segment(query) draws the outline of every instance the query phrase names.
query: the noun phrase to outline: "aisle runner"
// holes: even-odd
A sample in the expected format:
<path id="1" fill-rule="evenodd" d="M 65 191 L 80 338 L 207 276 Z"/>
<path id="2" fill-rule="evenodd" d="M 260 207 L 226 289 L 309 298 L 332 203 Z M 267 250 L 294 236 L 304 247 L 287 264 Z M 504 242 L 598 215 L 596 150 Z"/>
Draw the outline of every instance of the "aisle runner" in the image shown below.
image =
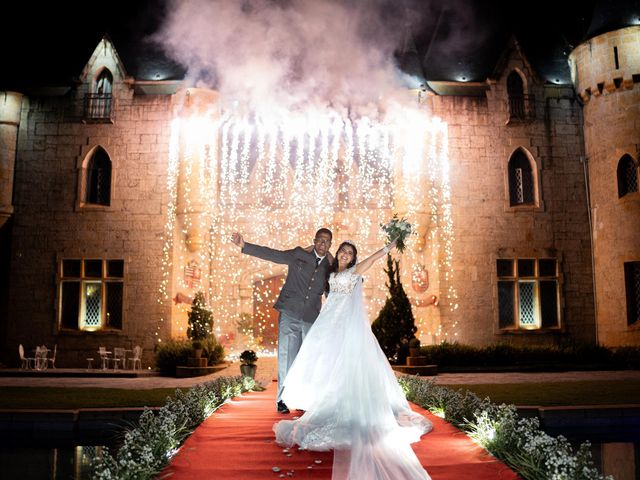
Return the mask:
<path id="1" fill-rule="evenodd" d="M 223 406 L 197 428 L 159 478 L 175 480 L 212 479 L 256 480 L 285 478 L 294 479 L 330 479 L 333 454 L 302 451 L 293 448 L 288 452 L 274 442 L 272 427 L 277 420 L 297 415 L 295 411 L 286 417 L 275 412 L 275 383 L 263 392 L 251 392 Z M 415 410 L 429 418 L 434 423 L 434 430 L 423 437 L 421 442 L 412 446 L 433 480 L 476 480 L 489 479 L 514 480 L 520 478 L 507 467 L 490 456 L 463 433 L 443 420 L 416 406 L 412 405 Z M 274 467 L 279 468 L 278 472 L 273 471 Z"/>

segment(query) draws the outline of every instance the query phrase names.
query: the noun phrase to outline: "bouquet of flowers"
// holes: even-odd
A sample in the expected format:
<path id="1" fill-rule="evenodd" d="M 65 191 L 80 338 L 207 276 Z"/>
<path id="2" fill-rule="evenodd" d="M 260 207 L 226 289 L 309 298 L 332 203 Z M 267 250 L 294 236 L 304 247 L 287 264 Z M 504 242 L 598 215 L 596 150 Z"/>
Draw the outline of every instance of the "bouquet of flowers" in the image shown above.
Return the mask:
<path id="1" fill-rule="evenodd" d="M 397 212 L 387 224 L 379 224 L 386 235 L 387 242 L 391 242 L 395 239 L 397 239 L 396 246 L 397 250 L 402 253 L 406 247 L 405 242 L 406 238 L 412 233 L 412 229 L 411 225 L 406 218 L 399 219 Z"/>

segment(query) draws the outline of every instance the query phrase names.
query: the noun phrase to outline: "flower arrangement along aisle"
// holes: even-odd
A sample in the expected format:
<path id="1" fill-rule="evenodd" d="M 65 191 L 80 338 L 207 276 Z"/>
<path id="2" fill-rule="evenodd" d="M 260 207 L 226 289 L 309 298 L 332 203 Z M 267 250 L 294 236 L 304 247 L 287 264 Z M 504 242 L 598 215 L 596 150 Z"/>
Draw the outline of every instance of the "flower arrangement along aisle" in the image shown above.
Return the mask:
<path id="1" fill-rule="evenodd" d="M 397 239 L 396 246 L 397 250 L 402 254 L 406 246 L 406 239 L 412 232 L 412 227 L 406 218 L 399 219 L 397 212 L 387 224 L 379 224 L 386 235 L 387 244 L 391 242 L 395 239 Z"/>

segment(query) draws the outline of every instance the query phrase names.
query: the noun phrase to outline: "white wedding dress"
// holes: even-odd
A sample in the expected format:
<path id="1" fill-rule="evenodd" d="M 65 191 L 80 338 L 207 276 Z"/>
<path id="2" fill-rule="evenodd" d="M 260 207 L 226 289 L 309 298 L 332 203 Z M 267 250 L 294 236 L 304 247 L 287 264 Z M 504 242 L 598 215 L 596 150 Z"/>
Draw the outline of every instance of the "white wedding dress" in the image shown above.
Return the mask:
<path id="1" fill-rule="evenodd" d="M 420 436 L 432 429 L 431 423 L 422 416 L 412 411 L 383 352 L 371 330 L 363 303 L 362 278 L 353 268 L 330 276 L 330 293 L 316 321 L 309 331 L 284 382 L 283 400 L 289 408 L 305 410 L 304 415 L 295 420 L 284 420 L 273 425 L 277 443 L 287 446 L 299 445 L 303 449 L 318 451 L 334 450 L 333 480 L 403 480 L 430 479 L 409 444 L 419 440 Z"/>

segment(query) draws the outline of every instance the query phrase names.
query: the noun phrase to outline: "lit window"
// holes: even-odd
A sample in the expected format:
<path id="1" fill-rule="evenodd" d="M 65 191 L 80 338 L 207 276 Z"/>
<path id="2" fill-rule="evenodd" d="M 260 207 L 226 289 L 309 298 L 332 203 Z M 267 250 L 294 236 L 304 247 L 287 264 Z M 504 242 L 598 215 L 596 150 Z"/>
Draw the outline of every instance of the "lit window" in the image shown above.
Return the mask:
<path id="1" fill-rule="evenodd" d="M 534 330 L 552 328 L 558 328 L 560 324 L 559 303 L 559 281 L 557 260 L 553 258 L 518 258 L 514 259 L 498 259 L 497 264 L 499 319 L 499 328 L 505 330 Z"/>
<path id="2" fill-rule="evenodd" d="M 124 260 L 84 259 L 66 259 L 61 261 L 59 283 L 59 325 L 61 329 L 92 331 L 111 329 L 122 330 L 123 310 L 124 276 Z"/>

